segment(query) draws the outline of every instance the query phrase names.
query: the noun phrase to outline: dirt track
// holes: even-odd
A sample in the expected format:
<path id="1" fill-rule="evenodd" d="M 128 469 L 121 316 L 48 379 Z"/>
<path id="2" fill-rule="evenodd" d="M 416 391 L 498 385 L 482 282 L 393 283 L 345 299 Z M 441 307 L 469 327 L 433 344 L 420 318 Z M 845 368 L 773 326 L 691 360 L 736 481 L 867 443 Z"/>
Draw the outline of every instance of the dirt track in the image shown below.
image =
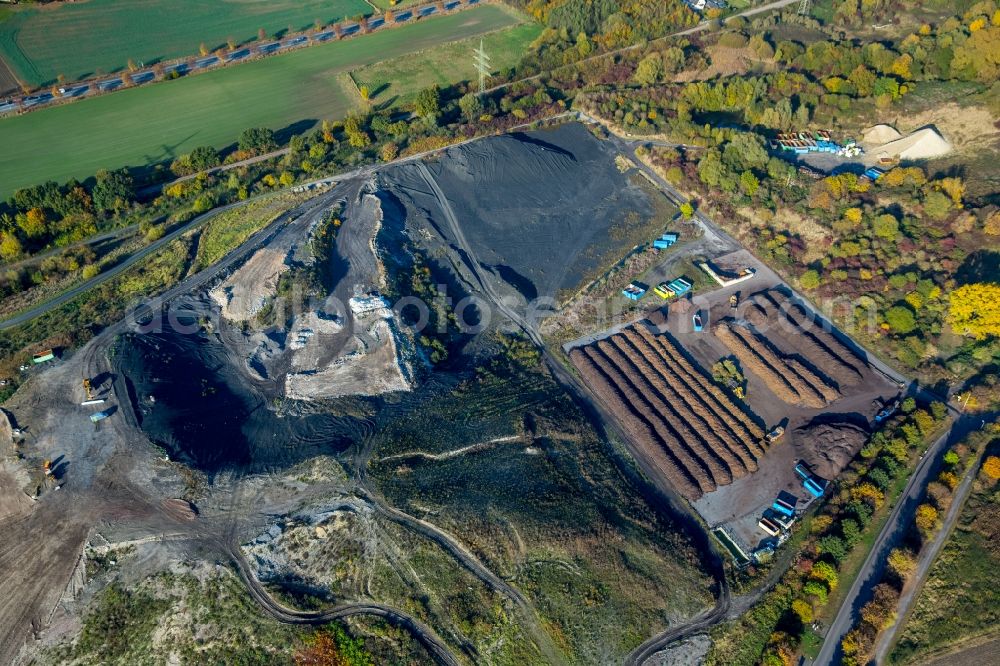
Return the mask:
<path id="1" fill-rule="evenodd" d="M 651 333 L 641 322 L 595 344 L 572 350 L 570 358 L 595 392 L 599 394 L 625 429 L 634 435 L 644 451 L 675 484 L 681 493 L 693 499 L 757 470 L 757 460 L 764 452 L 760 443 L 763 433 L 759 426 L 685 358 L 682 351 L 664 336 Z"/>

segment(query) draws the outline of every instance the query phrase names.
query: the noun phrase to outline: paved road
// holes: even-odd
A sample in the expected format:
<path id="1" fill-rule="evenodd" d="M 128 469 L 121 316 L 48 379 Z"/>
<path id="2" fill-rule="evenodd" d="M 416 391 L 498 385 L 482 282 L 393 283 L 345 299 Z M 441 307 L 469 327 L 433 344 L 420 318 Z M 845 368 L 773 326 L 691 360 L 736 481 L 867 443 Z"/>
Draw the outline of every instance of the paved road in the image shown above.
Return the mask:
<path id="1" fill-rule="evenodd" d="M 62 305 L 90 289 L 100 285 L 141 260 L 170 241 L 227 210 L 245 205 L 268 194 L 264 194 L 215 209 L 191 220 L 187 224 L 146 247 L 121 264 L 46 302 L 33 307 L 0 323 L 0 331 L 25 323 Z M 317 186 L 328 186 L 338 182 L 369 176 L 381 169 L 391 166 L 421 160 L 425 157 L 486 138 L 485 136 L 478 136 L 459 141 L 442 148 L 436 148 L 381 164 L 366 166 L 296 185 L 285 190 L 311 189 Z M 575 112 L 565 111 L 543 119 L 549 121 L 564 117 L 577 117 Z M 511 127 L 509 131 L 533 127 L 536 121 Z M 284 151 L 274 153 L 250 159 L 257 160 L 270 158 Z"/>
<path id="2" fill-rule="evenodd" d="M 842 638 L 855 624 L 861 607 L 869 600 L 871 589 L 881 580 L 884 573 L 889 552 L 898 544 L 908 531 L 917 507 L 924 500 L 927 483 L 935 478 L 941 467 L 941 459 L 945 451 L 952 445 L 960 441 L 970 432 L 980 427 L 983 418 L 979 415 L 962 415 L 955 420 L 950 428 L 930 446 L 918 465 L 874 544 L 835 617 L 826 630 L 824 642 L 814 663 L 823 666 L 840 663 L 842 656 L 840 645 Z"/>
<path id="3" fill-rule="evenodd" d="M 50 256 L 80 247 L 94 245 L 106 241 L 119 239 L 133 235 L 139 231 L 139 224 L 134 224 L 129 226 L 103 233 L 63 246 L 58 246 L 10 264 L 0 264 L 0 269 L 5 270 L 15 269 L 34 264 Z"/>
<path id="4" fill-rule="evenodd" d="M 70 301 L 80 295 L 110 280 L 185 233 L 205 223 L 221 213 L 244 205 L 250 201 L 249 199 L 218 208 L 193 219 L 186 224 L 148 245 L 114 267 L 60 294 L 52 299 L 22 312 L 0 323 L 0 331 L 18 326 Z"/>
<path id="5" fill-rule="evenodd" d="M 888 651 L 892 647 L 896 633 L 904 625 L 912 604 L 919 594 L 928 573 L 938 554 L 950 535 L 953 527 L 967 499 L 979 470 L 978 458 L 971 463 L 953 497 L 952 502 L 939 530 L 932 543 L 923 549 L 918 560 L 918 565 L 911 579 L 911 583 L 899 600 L 896 611 L 897 621 L 880 635 L 875 645 L 875 661 L 879 664 L 883 663 Z"/>

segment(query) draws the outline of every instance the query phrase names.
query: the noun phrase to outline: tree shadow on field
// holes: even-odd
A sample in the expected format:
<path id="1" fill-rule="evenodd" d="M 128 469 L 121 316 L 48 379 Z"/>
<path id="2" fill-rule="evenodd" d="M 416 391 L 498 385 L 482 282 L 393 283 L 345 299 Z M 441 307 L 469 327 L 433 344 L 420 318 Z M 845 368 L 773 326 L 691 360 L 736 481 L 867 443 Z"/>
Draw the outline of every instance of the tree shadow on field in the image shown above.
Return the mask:
<path id="1" fill-rule="evenodd" d="M 1000 252 L 988 250 L 980 250 L 969 255 L 956 272 L 956 280 L 961 285 L 981 282 L 1000 283 Z"/>
<path id="2" fill-rule="evenodd" d="M 274 132 L 274 136 L 277 143 L 281 146 L 287 143 L 292 137 L 306 132 L 315 127 L 319 123 L 318 119 L 313 118 L 300 120 Z"/>

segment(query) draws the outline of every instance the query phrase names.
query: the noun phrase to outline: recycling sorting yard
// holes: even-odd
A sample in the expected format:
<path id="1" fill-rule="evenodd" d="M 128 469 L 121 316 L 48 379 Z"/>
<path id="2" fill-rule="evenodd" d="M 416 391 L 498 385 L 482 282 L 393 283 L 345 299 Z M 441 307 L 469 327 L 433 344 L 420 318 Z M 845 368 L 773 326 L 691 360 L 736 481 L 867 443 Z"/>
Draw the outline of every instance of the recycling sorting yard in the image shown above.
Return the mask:
<path id="1" fill-rule="evenodd" d="M 789 290 L 776 275 L 743 250 L 695 263 L 710 278 L 694 289 L 692 277 L 682 275 L 647 290 L 641 281 L 634 281 L 621 296 L 640 305 L 635 321 L 567 345 L 571 362 L 626 433 L 648 459 L 692 505 L 740 564 L 767 555 L 787 537 L 798 517 L 825 490 L 865 443 L 873 427 L 893 409 L 900 387 L 874 367 L 866 355 Z"/>

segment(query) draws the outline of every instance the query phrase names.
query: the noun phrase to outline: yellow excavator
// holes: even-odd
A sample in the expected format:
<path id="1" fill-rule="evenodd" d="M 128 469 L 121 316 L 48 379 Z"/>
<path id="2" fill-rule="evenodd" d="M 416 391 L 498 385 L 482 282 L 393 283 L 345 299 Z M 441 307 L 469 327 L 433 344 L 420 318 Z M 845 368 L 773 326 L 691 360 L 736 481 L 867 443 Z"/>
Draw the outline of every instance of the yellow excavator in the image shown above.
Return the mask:
<path id="1" fill-rule="evenodd" d="M 93 400 L 91 383 L 89 378 L 85 378 L 81 381 L 86 394 L 86 400 Z"/>

